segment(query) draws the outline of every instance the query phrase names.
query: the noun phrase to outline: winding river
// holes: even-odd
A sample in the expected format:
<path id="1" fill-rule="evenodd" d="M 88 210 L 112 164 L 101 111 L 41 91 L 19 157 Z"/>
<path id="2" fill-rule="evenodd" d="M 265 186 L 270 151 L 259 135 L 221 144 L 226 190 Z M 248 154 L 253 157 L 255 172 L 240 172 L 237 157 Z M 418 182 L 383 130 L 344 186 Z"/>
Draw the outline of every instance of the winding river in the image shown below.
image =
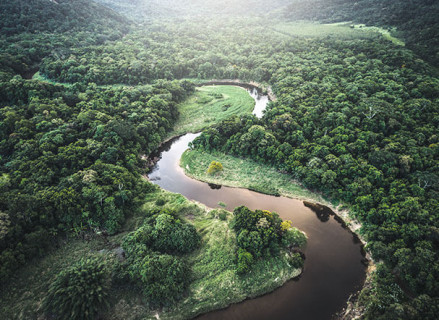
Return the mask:
<path id="1" fill-rule="evenodd" d="M 328 208 L 317 214 L 307 207 L 300 200 L 266 195 L 244 189 L 214 186 L 187 177 L 179 164 L 179 160 L 189 143 L 199 135 L 190 133 L 167 142 L 160 150 L 160 158 L 149 175 L 150 180 L 167 190 L 181 194 L 189 199 L 198 201 L 212 208 L 218 207 L 219 200 L 227 204 L 226 209 L 231 210 L 237 206 L 244 205 L 252 209 L 263 209 L 277 212 L 282 218 L 291 220 L 294 226 L 305 232 L 308 237 L 308 243 L 304 251 L 306 256 L 304 271 L 299 278 L 288 282 L 278 289 L 266 295 L 239 303 L 222 310 L 215 311 L 199 316 L 199 320 L 222 319 L 276 320 L 287 319 L 310 320 L 321 320 L 330 319 L 344 307 L 350 295 L 361 289 L 365 279 L 366 268 L 362 262 L 363 257 L 361 244 L 353 234 L 339 223 Z M 261 109 L 257 116 L 261 116 L 268 101 L 267 96 L 262 96 L 250 88 L 249 92 Z"/>

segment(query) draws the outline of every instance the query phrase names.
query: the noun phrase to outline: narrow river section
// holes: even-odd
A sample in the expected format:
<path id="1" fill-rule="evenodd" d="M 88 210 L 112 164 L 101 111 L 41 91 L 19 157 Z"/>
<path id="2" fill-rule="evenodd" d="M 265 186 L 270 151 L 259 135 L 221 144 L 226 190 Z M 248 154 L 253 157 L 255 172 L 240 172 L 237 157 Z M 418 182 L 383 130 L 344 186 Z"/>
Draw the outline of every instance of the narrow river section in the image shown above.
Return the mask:
<path id="1" fill-rule="evenodd" d="M 245 189 L 214 186 L 187 177 L 179 164 L 182 153 L 188 148 L 188 144 L 199 135 L 190 133 L 170 141 L 163 145 L 159 152 L 160 159 L 150 173 L 149 178 L 152 182 L 169 191 L 182 194 L 189 199 L 197 201 L 211 208 L 219 207 L 218 202 L 223 202 L 227 205 L 226 209 L 232 211 L 236 206 L 244 205 L 253 210 L 262 209 L 277 212 L 281 218 L 291 220 L 293 225 L 307 234 L 308 242 L 304 252 L 306 256 L 304 271 L 299 278 L 288 282 L 273 292 L 257 298 L 234 304 L 227 308 L 202 315 L 196 318 L 202 320 L 221 319 L 234 320 L 272 320 L 292 319 L 305 320 L 329 320 L 344 307 L 349 297 L 363 287 L 366 274 L 366 267 L 362 262 L 364 258 L 361 244 L 354 235 L 335 219 L 333 214 L 317 214 L 303 204 L 300 200 L 266 195 Z M 267 104 L 268 98 L 258 99 Z M 255 90 L 252 95 L 259 95 Z"/>

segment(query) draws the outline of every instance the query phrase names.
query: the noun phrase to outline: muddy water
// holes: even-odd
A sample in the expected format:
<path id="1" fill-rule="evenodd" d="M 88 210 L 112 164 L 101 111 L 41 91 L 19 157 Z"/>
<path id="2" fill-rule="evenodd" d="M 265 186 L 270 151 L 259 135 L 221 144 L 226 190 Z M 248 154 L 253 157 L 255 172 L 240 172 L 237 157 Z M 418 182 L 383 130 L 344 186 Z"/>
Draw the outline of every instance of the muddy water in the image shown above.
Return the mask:
<path id="1" fill-rule="evenodd" d="M 280 288 L 271 293 L 233 305 L 225 309 L 208 313 L 197 318 L 202 320 L 219 319 L 247 319 L 251 320 L 262 319 L 289 319 L 318 320 L 331 319 L 334 314 L 342 309 L 350 295 L 361 289 L 364 282 L 366 269 L 362 262 L 363 257 L 361 246 L 351 232 L 346 229 L 330 215 L 317 214 L 305 206 L 302 201 L 283 197 L 270 196 L 243 189 L 214 186 L 188 178 L 179 166 L 179 159 L 189 144 L 198 134 L 187 134 L 166 143 L 159 151 L 161 158 L 153 169 L 149 176 L 150 180 L 169 191 L 180 193 L 189 199 L 198 201 L 212 208 L 219 207 L 218 202 L 223 202 L 227 205 L 226 209 L 231 210 L 237 206 L 244 205 L 252 209 L 263 209 L 277 212 L 282 218 L 291 220 L 294 226 L 305 232 L 308 237 L 308 243 L 304 251 L 306 256 L 304 271 L 300 278 L 288 282 Z"/>

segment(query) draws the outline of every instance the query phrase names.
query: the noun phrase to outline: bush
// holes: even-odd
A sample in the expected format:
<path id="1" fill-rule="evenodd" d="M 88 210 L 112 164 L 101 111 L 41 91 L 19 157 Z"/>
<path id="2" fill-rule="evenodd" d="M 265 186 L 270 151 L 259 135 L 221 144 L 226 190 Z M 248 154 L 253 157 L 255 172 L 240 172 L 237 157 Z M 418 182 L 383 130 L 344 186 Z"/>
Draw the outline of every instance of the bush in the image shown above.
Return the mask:
<path id="1" fill-rule="evenodd" d="M 243 249 L 239 248 L 241 249 L 238 249 L 237 266 L 237 273 L 241 274 L 245 274 L 249 271 L 254 259 L 253 258 L 252 254 Z"/>
<path id="2" fill-rule="evenodd" d="M 161 214 L 156 219 L 154 230 L 151 232 L 154 238 L 153 247 L 155 250 L 166 253 L 177 253 L 182 254 L 191 252 L 199 245 L 201 238 L 192 224 L 184 224 L 179 220 L 167 214 Z"/>
<path id="3" fill-rule="evenodd" d="M 227 212 L 223 211 L 221 212 L 220 212 L 218 216 L 219 220 L 223 221 L 227 220 L 227 216 L 228 216 Z"/>
<path id="4" fill-rule="evenodd" d="M 148 300 L 151 306 L 156 306 L 169 305 L 181 298 L 189 282 L 189 269 L 186 263 L 180 258 L 169 255 L 164 255 L 152 254 L 145 257 L 136 264 L 131 265 L 130 270 L 131 279 L 135 281 L 140 280 L 142 284 L 142 289 L 143 293 Z"/>
<path id="5" fill-rule="evenodd" d="M 237 238 L 237 241 L 238 247 L 243 249 L 249 252 L 256 258 L 258 258 L 262 256 L 264 247 L 263 240 L 262 242 L 261 235 L 256 231 L 250 231 L 243 229 L 239 234 Z"/>
<path id="6" fill-rule="evenodd" d="M 209 166 L 207 172 L 209 173 L 207 174 L 213 175 L 219 172 L 223 171 L 223 167 L 221 163 L 216 161 L 212 161 Z"/>
<path id="7" fill-rule="evenodd" d="M 304 261 L 300 253 L 292 253 L 289 259 L 292 267 L 295 268 L 301 268 L 303 267 Z"/>
<path id="8" fill-rule="evenodd" d="M 43 302 L 43 309 L 47 315 L 60 319 L 76 319 L 80 320 L 91 319 L 95 319 L 97 314 L 103 307 L 108 306 L 108 291 L 110 287 L 110 279 L 108 270 L 105 263 L 101 260 L 97 258 L 82 259 L 77 263 L 66 270 L 61 271 L 56 277 L 54 281 L 49 288 L 48 293 Z"/>
<path id="9" fill-rule="evenodd" d="M 230 225 L 236 234 L 236 239 L 238 260 L 238 269 L 239 273 L 244 273 L 250 270 L 251 262 L 253 258 L 257 259 L 261 257 L 277 256 L 283 247 L 288 248 L 304 246 L 306 242 L 306 238 L 304 234 L 297 229 L 291 227 L 291 221 L 283 221 L 276 213 L 265 210 L 257 210 L 253 211 L 244 206 L 235 208 L 234 215 Z M 301 259 L 299 255 L 298 259 Z M 295 260 L 293 262 L 297 264 Z"/>
<path id="10" fill-rule="evenodd" d="M 162 206 L 167 202 L 163 199 L 157 199 L 155 203 L 157 206 Z"/>
<path id="11" fill-rule="evenodd" d="M 224 208 L 227 206 L 226 203 L 225 203 L 221 201 L 220 202 L 219 200 L 218 205 Z"/>

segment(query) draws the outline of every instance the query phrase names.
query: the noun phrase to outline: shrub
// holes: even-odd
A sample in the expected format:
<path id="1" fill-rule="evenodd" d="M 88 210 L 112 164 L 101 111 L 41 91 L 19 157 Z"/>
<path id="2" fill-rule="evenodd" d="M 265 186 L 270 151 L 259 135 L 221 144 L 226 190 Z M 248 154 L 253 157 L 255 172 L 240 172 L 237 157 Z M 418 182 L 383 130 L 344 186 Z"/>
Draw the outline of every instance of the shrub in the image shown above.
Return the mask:
<path id="1" fill-rule="evenodd" d="M 220 212 L 218 217 L 220 221 L 221 220 L 223 221 L 227 220 L 227 216 L 228 216 L 227 212 L 223 211 L 221 212 Z"/>
<path id="2" fill-rule="evenodd" d="M 220 202 L 219 200 L 218 205 L 224 208 L 227 206 L 226 203 L 225 203 L 221 201 Z"/>
<path id="3" fill-rule="evenodd" d="M 224 111 L 228 110 L 231 106 L 231 104 L 226 104 L 222 106 L 222 110 Z"/>
<path id="4" fill-rule="evenodd" d="M 239 234 L 237 238 L 237 241 L 238 247 L 243 249 L 249 252 L 256 258 L 258 258 L 262 256 L 262 252 L 264 248 L 263 242 L 261 238 L 261 235 L 256 231 L 250 231 L 243 229 Z"/>
<path id="5" fill-rule="evenodd" d="M 134 231 L 125 236 L 121 245 L 128 255 L 144 255 L 150 252 L 148 248 L 154 241 L 152 233 L 153 231 L 153 227 L 147 224 L 145 224 Z"/>
<path id="6" fill-rule="evenodd" d="M 216 161 L 212 161 L 209 166 L 207 172 L 209 173 L 207 174 L 213 175 L 219 172 L 223 171 L 223 167 L 221 163 Z"/>
<path id="7" fill-rule="evenodd" d="M 169 305 L 181 298 L 189 282 L 189 269 L 186 262 L 179 258 L 169 255 L 165 255 L 151 254 L 134 264 L 130 266 L 130 275 L 133 281 L 141 281 L 143 293 L 148 300 L 151 306 L 156 306 Z"/>
<path id="8" fill-rule="evenodd" d="M 157 199 L 155 203 L 157 206 L 162 206 L 167 202 L 163 199 Z"/>
<path id="9" fill-rule="evenodd" d="M 247 273 L 250 269 L 250 268 L 253 263 L 253 258 L 252 254 L 243 249 L 239 248 L 241 249 L 238 249 L 237 266 L 237 273 L 242 274 L 243 274 Z"/>
<path id="10" fill-rule="evenodd" d="M 154 238 L 153 247 L 155 250 L 166 253 L 188 253 L 194 250 L 199 244 L 201 239 L 194 226 L 190 224 L 184 224 L 179 220 L 167 214 L 161 214 L 156 218 L 156 222 L 152 234 Z"/>
<path id="11" fill-rule="evenodd" d="M 60 272 L 50 286 L 48 292 L 43 302 L 43 309 L 47 315 L 53 316 L 60 319 L 76 319 L 80 320 L 95 319 L 97 314 L 101 308 L 108 306 L 108 291 L 110 287 L 110 279 L 108 270 L 105 263 L 101 260 L 97 258 L 82 259 L 77 263 L 69 268 Z"/>
<path id="12" fill-rule="evenodd" d="M 304 246 L 306 242 L 306 238 L 304 234 L 297 229 L 291 227 L 291 221 L 284 221 L 274 212 L 270 212 L 266 210 L 257 210 L 253 211 L 244 206 L 235 208 L 233 214 L 234 216 L 230 224 L 236 235 L 236 243 L 238 248 L 237 252 L 238 258 L 238 267 L 239 273 L 245 273 L 250 269 L 251 263 L 248 263 L 250 258 L 247 253 L 251 255 L 251 259 L 278 255 L 283 246 L 285 248 Z"/>

